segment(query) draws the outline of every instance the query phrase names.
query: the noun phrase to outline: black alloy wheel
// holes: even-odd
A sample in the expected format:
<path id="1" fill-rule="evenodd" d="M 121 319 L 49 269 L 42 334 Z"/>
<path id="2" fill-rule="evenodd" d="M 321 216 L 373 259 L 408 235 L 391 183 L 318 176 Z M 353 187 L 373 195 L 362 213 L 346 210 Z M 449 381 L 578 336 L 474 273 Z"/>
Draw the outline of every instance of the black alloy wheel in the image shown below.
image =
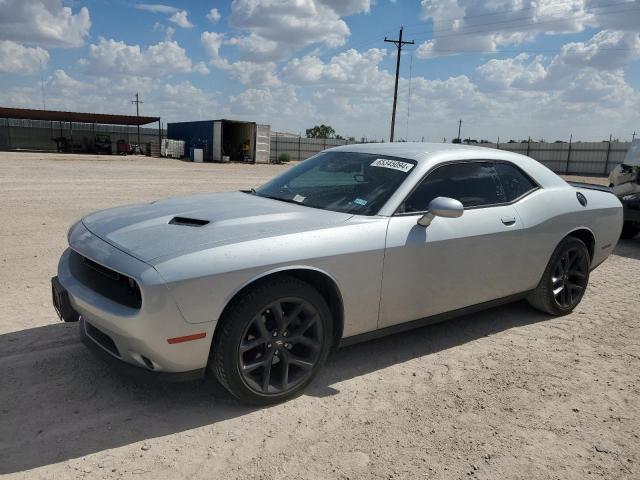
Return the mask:
<path id="1" fill-rule="evenodd" d="M 558 257 L 556 261 L 551 279 L 553 296 L 558 306 L 564 310 L 571 310 L 578 304 L 581 299 L 588 282 L 589 260 L 588 255 L 585 256 L 584 250 L 577 247 L 572 247 L 564 250 Z"/>
<path id="2" fill-rule="evenodd" d="M 318 312 L 314 306 L 304 299 L 291 297 L 277 300 L 267 306 L 250 321 L 243 335 L 238 351 L 241 376 L 249 388 L 261 394 L 277 394 L 289 391 L 310 377 L 320 356 L 324 333 Z"/>
<path id="3" fill-rule="evenodd" d="M 534 307 L 539 310 L 552 315 L 564 315 L 570 313 L 581 301 L 588 284 L 591 264 L 591 256 L 588 248 L 582 240 L 576 237 L 568 236 L 561 241 L 554 251 L 537 286 L 527 297 L 528 302 Z"/>
<path id="4" fill-rule="evenodd" d="M 268 405 L 292 398 L 301 393 L 317 374 L 327 357 L 333 338 L 332 332 L 333 322 L 331 311 L 324 297 L 311 285 L 294 277 L 283 275 L 257 281 L 238 294 L 225 310 L 214 335 L 209 361 L 209 365 L 222 385 L 240 401 L 258 405 Z"/>

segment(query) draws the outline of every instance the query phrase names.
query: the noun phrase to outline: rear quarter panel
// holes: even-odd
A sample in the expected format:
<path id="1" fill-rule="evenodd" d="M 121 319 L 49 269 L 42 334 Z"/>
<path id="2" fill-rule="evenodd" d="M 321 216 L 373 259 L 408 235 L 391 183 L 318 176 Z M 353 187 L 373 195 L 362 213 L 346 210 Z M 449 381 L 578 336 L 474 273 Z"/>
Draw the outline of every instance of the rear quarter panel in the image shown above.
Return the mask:
<path id="1" fill-rule="evenodd" d="M 538 283 L 555 248 L 564 237 L 576 230 L 587 228 L 595 237 L 594 253 L 591 265 L 592 269 L 604 261 L 613 250 L 619 238 L 622 226 L 622 207 L 618 199 L 610 193 L 586 189 L 578 189 L 567 185 L 540 189 L 515 204 L 522 221 L 525 235 L 527 252 L 523 259 L 530 274 L 527 279 L 529 288 L 533 289 Z M 579 190 L 587 199 L 587 206 L 583 207 L 578 201 L 576 194 Z"/>

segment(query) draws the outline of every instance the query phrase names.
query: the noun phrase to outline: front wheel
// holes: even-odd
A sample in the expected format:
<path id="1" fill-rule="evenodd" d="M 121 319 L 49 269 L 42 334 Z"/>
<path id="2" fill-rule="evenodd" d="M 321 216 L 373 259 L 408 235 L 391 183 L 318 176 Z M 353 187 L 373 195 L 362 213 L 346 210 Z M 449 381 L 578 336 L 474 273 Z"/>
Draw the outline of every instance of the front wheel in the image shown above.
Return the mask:
<path id="1" fill-rule="evenodd" d="M 561 315 L 569 313 L 579 304 L 583 296 L 589 280 L 590 254 L 587 247 L 583 241 L 574 237 L 567 237 L 562 240 L 553 253 L 538 285 L 528 298 L 529 303 L 534 307 L 544 312 L 554 315 Z"/>
<path id="2" fill-rule="evenodd" d="M 295 278 L 283 277 L 259 282 L 234 300 L 220 321 L 210 357 L 210 364 L 221 384 L 242 402 L 260 405 L 272 404 L 295 397 L 312 381 L 327 357 L 332 336 L 331 331 L 332 323 L 330 311 L 324 299 L 312 286 Z"/>

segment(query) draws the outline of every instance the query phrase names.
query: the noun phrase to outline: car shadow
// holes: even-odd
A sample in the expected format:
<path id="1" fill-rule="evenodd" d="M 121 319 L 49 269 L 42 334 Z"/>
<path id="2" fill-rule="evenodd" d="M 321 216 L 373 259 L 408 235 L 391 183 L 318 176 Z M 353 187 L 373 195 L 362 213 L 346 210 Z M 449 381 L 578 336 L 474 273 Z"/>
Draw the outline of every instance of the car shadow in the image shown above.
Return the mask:
<path id="1" fill-rule="evenodd" d="M 632 239 L 620 239 L 618 243 L 614 249 L 613 254 L 624 257 L 636 260 L 640 260 L 640 235 L 638 235 Z"/>
<path id="2" fill-rule="evenodd" d="M 184 431 L 250 413 L 257 408 L 240 405 L 211 377 L 201 381 L 180 384 L 144 383 L 121 376 L 91 354 L 79 341 L 76 324 L 61 323 L 0 335 L 0 474 L 22 471 L 63 461 L 149 439 Z M 551 318 L 520 302 L 411 331 L 344 348 L 332 353 L 325 367 L 307 390 L 306 395 L 325 397 L 340 393 L 332 385 L 412 359 L 422 357 L 467 343 L 484 336 L 538 322 Z"/>

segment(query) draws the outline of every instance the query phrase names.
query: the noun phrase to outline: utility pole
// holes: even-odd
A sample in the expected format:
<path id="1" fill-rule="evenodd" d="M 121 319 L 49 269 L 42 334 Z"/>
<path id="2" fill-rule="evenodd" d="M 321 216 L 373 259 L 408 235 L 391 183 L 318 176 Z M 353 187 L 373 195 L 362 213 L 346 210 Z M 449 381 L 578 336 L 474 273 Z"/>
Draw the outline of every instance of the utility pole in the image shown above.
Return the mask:
<path id="1" fill-rule="evenodd" d="M 458 136 L 457 138 L 460 140 L 461 140 L 461 128 L 462 120 L 460 119 L 459 121 Z"/>
<path id="2" fill-rule="evenodd" d="M 145 103 L 139 100 L 139 95 L 137 92 L 135 95 L 135 99 L 131 103 L 136 105 L 136 116 L 139 117 L 139 104 L 143 103 Z M 137 129 L 137 138 L 138 148 L 141 149 L 140 142 L 140 126 L 138 122 Z"/>
<path id="3" fill-rule="evenodd" d="M 390 135 L 390 142 L 394 142 L 394 137 L 395 121 L 396 113 L 397 97 L 399 76 L 401 53 L 403 45 L 408 44 L 414 44 L 414 41 L 403 41 L 403 27 L 401 27 L 399 33 L 399 37 L 397 40 L 389 39 L 385 36 L 384 42 L 391 43 L 395 44 L 397 48 L 397 58 L 393 104 L 391 124 Z"/>

